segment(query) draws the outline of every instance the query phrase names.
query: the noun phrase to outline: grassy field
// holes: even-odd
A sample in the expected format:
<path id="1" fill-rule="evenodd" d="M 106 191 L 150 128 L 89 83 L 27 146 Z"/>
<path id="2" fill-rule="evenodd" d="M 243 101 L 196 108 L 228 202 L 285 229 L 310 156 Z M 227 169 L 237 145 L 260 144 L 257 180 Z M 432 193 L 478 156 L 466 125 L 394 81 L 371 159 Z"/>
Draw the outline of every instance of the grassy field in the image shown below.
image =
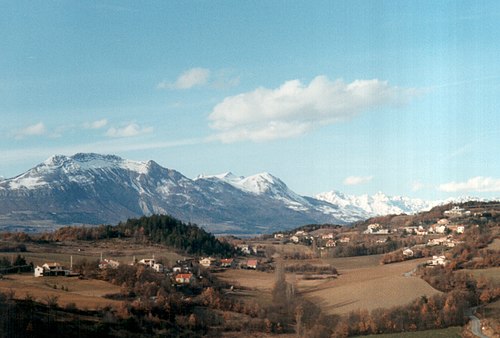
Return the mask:
<path id="1" fill-rule="evenodd" d="M 439 292 L 418 277 L 405 277 L 404 273 L 409 272 L 426 259 L 414 260 L 386 265 L 379 265 L 380 256 L 363 256 L 359 257 L 308 260 L 304 261 L 286 261 L 285 264 L 300 264 L 304 263 L 319 264 L 331 264 L 338 268 L 340 274 L 337 279 L 317 280 L 307 280 L 301 279 L 300 275 L 296 275 L 296 284 L 300 293 L 307 298 L 320 305 L 326 313 L 335 314 L 343 314 L 358 309 L 365 309 L 372 310 L 376 308 L 404 305 L 423 295 L 430 296 Z M 244 299 L 253 299 L 261 303 L 268 301 L 274 281 L 274 274 L 270 273 L 248 270 L 228 270 L 218 275 L 223 279 L 238 286 L 257 291 L 254 296 L 252 292 L 245 291 Z M 292 281 L 294 276 L 287 273 L 287 280 Z"/>
<path id="2" fill-rule="evenodd" d="M 142 245 L 144 244 L 135 243 L 130 239 L 114 239 L 105 241 L 86 241 L 64 242 L 53 244 L 36 244 L 30 243 L 26 244 L 28 252 L 19 253 L 25 257 L 27 262 L 33 262 L 35 266 L 48 262 L 57 262 L 68 268 L 73 255 L 73 264 L 83 259 L 90 260 L 99 260 L 102 252 L 103 258 L 111 258 L 125 264 L 132 262 L 134 256 L 138 259 L 147 258 L 151 258 L 153 254 L 157 260 L 162 259 L 164 263 L 173 262 L 183 257 L 162 246 Z M 18 253 L 8 253 L 0 252 L 0 257 L 5 257 L 9 260 L 16 257 Z"/>
<path id="3" fill-rule="evenodd" d="M 0 281 L 0 292 L 14 292 L 17 299 L 24 299 L 28 293 L 38 301 L 44 301 L 48 297 L 57 296 L 59 306 L 65 306 L 70 303 L 75 303 L 77 307 L 82 308 L 93 309 L 120 302 L 104 298 L 102 297 L 107 294 L 117 293 L 121 290 L 119 287 L 103 281 L 95 280 L 81 280 L 75 277 L 35 277 L 31 274 L 14 274 L 5 276 Z"/>
<path id="4" fill-rule="evenodd" d="M 465 272 L 470 273 L 476 278 L 478 278 L 481 276 L 483 276 L 492 281 L 495 286 L 500 286 L 500 267 L 493 267 L 495 268 L 477 269 L 464 270 Z"/>
<path id="5" fill-rule="evenodd" d="M 339 268 L 340 276 L 336 279 L 317 284 L 307 286 L 306 283 L 302 283 L 301 291 L 308 297 L 321 305 L 324 311 L 331 314 L 343 314 L 358 309 L 372 310 L 378 308 L 387 308 L 406 304 L 423 295 L 430 296 L 439 292 L 421 279 L 413 276 L 405 277 L 405 273 L 410 271 L 425 260 L 412 260 L 394 264 L 380 265 L 373 256 L 347 258 L 329 260 L 332 265 L 336 266 L 335 261 L 339 262 Z M 351 259 L 352 265 L 348 264 Z"/>
<path id="6" fill-rule="evenodd" d="M 492 243 L 488 245 L 488 249 L 495 250 L 500 250 L 500 238 L 495 238 L 497 239 L 494 239 Z"/>
<path id="7" fill-rule="evenodd" d="M 125 264 L 132 262 L 134 255 L 137 259 L 150 258 L 154 255 L 157 260 L 161 260 L 165 263 L 171 263 L 183 257 L 162 246 L 144 245 L 129 239 L 114 239 L 94 242 L 90 241 L 60 242 L 53 244 L 44 244 L 26 243 L 28 252 L 16 253 L 7 253 L 1 252 L 0 256 L 12 260 L 19 254 L 25 257 L 27 262 L 33 262 L 35 266 L 50 262 L 57 262 L 69 269 L 72 256 L 74 265 L 83 259 L 98 261 L 102 252 L 104 258 L 111 258 Z M 16 298 L 23 299 L 28 294 L 32 295 L 37 300 L 42 302 L 48 297 L 55 296 L 59 297 L 58 302 L 61 307 L 71 303 L 75 303 L 77 307 L 82 308 L 94 309 L 119 302 L 103 298 L 107 294 L 118 293 L 120 288 L 104 281 L 94 280 L 81 280 L 75 277 L 45 277 L 35 278 L 31 272 L 21 274 L 7 274 L 0 282 L 0 292 L 14 292 Z"/>
<path id="8" fill-rule="evenodd" d="M 363 336 L 361 337 L 384 338 L 395 338 L 399 337 L 404 338 L 440 338 L 438 337 L 448 338 L 461 337 L 461 333 L 462 327 L 450 327 L 445 329 L 432 330 L 412 332 L 400 333 L 389 334 L 371 335 Z"/>

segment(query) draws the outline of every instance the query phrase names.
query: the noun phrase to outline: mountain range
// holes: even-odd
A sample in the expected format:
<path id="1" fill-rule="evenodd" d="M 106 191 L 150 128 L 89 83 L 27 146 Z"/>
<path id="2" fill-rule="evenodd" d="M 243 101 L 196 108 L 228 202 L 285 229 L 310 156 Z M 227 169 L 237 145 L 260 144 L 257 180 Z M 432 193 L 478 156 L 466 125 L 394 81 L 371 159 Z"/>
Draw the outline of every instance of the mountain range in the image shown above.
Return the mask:
<path id="1" fill-rule="evenodd" d="M 73 156 L 55 155 L 19 176 L 0 180 L 0 227 L 9 230 L 20 228 L 33 231 L 65 225 L 84 224 L 115 224 L 128 218 L 157 213 L 168 214 L 185 221 L 199 224 L 216 233 L 249 234 L 267 233 L 311 223 L 325 223 L 346 224 L 376 215 L 410 213 L 426 210 L 444 201 L 431 202 L 403 197 L 390 197 L 380 193 L 374 195 L 350 196 L 337 191 L 320 194 L 315 197 L 302 196 L 294 192 L 280 179 L 268 173 L 263 173 L 243 178 L 230 173 L 209 176 L 203 175 L 191 179 L 172 169 L 165 168 L 153 161 L 140 162 L 123 159 L 117 156 L 88 153 L 80 153 Z"/>

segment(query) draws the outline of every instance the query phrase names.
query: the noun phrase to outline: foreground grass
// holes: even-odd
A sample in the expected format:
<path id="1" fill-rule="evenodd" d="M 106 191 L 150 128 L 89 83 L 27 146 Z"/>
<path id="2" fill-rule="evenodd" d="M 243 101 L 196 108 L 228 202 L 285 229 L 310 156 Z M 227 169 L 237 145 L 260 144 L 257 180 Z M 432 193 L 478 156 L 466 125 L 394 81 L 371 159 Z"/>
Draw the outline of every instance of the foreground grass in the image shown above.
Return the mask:
<path id="1" fill-rule="evenodd" d="M 457 338 L 461 337 L 461 333 L 462 329 L 461 327 L 448 327 L 450 328 L 443 329 L 431 330 L 411 332 L 400 333 L 388 334 L 372 335 L 364 336 L 358 336 L 361 337 L 392 338 L 400 337 L 407 338 L 432 338 L 439 337 L 452 338 L 457 337 Z"/>

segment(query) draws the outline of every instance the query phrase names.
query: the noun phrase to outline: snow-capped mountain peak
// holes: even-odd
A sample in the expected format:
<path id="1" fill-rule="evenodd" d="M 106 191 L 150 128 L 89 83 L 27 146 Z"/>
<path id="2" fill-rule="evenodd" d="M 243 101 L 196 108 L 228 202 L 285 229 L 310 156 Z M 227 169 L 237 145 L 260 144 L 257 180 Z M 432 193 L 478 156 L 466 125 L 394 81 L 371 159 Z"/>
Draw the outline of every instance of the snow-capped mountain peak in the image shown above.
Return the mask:
<path id="1" fill-rule="evenodd" d="M 336 191 L 331 191 L 316 195 L 316 198 L 343 207 L 360 208 L 370 216 L 407 213 L 408 214 L 415 213 L 421 211 L 428 210 L 441 203 L 438 201 L 426 201 L 419 199 L 412 199 L 407 197 L 397 196 L 389 196 L 381 192 L 378 192 L 371 196 L 366 194 L 357 196 L 355 195 L 349 195 Z"/>

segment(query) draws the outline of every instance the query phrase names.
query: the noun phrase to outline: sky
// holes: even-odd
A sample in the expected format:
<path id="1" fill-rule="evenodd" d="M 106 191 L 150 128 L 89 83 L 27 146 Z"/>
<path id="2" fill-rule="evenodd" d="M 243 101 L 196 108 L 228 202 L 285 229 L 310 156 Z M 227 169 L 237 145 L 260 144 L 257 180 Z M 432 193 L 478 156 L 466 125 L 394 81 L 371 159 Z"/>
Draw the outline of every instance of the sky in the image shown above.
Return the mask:
<path id="1" fill-rule="evenodd" d="M 500 3 L 496 1 L 66 1 L 0 1 L 0 177 L 15 177 L 55 154 L 72 155 L 79 152 L 112 153 L 131 160 L 153 161 L 191 177 L 228 172 L 245 176 L 267 171 L 283 180 L 294 192 L 310 196 L 335 189 L 350 194 L 373 194 L 377 192 L 428 199 L 467 195 L 488 198 L 500 197 L 500 61 Z"/>

